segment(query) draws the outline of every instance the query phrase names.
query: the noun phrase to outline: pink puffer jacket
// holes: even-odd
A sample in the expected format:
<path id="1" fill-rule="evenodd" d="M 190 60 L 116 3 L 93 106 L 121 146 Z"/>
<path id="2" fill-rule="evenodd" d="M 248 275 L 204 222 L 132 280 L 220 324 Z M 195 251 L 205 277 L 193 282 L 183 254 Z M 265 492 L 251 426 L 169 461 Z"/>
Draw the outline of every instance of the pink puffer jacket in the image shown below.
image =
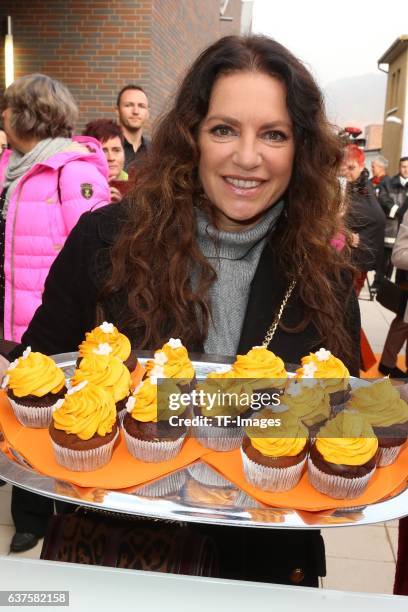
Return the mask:
<path id="1" fill-rule="evenodd" d="M 20 341 L 22 335 L 40 303 L 45 280 L 52 263 L 61 249 L 68 235 L 82 214 L 87 211 L 110 203 L 110 194 L 107 180 L 108 174 L 108 166 L 100 145 L 94 138 L 78 136 L 72 140 L 87 147 L 89 152 L 85 152 L 84 146 L 56 154 L 45 161 L 32 167 L 22 178 L 15 189 L 10 200 L 6 219 L 4 265 L 5 282 L 4 325 L 4 337 L 9 340 Z"/>
<path id="2" fill-rule="evenodd" d="M 5 149 L 7 150 L 4 150 L 0 159 L 0 185 L 2 185 L 4 180 L 5 172 L 8 164 L 9 158 L 12 152 L 10 149 Z"/>

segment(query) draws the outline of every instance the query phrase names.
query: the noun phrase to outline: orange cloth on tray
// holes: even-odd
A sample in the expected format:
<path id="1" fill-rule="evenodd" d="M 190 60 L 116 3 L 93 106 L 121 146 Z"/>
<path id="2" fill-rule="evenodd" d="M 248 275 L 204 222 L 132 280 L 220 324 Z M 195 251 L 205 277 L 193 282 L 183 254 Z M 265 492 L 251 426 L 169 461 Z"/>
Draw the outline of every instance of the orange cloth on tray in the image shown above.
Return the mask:
<path id="1" fill-rule="evenodd" d="M 204 461 L 215 468 L 224 476 L 230 480 L 249 495 L 260 502 L 275 507 L 293 508 L 308 511 L 320 511 L 335 508 L 342 508 L 366 505 L 380 501 L 391 494 L 404 482 L 408 480 L 408 445 L 405 446 L 397 460 L 393 465 L 377 469 L 364 494 L 357 498 L 350 500 L 337 500 L 319 492 L 309 483 L 307 473 L 304 473 L 298 485 L 290 491 L 278 493 L 272 493 L 264 491 L 249 484 L 244 477 L 240 449 L 228 452 L 211 452 L 202 457 Z"/>
<path id="2" fill-rule="evenodd" d="M 157 463 L 147 463 L 139 461 L 132 457 L 127 450 L 122 433 L 120 435 L 120 442 L 115 448 L 110 462 L 104 467 L 94 471 L 86 472 L 75 472 L 62 467 L 56 462 L 48 429 L 32 429 L 22 426 L 15 417 L 5 393 L 1 391 L 0 398 L 0 426 L 9 445 L 21 453 L 28 462 L 40 473 L 84 487 L 96 487 L 108 489 L 120 489 L 138 485 L 168 474 L 192 463 L 207 452 L 195 439 L 189 439 L 185 442 L 179 455 L 171 461 Z"/>

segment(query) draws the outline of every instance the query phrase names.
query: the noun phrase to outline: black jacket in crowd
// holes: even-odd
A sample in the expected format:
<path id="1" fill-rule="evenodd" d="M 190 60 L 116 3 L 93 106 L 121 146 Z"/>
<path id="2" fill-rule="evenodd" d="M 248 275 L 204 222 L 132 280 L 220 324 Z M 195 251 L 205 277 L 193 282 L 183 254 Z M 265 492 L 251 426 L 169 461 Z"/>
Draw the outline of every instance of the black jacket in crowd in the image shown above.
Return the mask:
<path id="1" fill-rule="evenodd" d="M 358 269 L 363 272 L 376 269 L 381 265 L 384 245 L 384 237 L 386 218 L 378 202 L 371 184 L 368 180 L 368 172 L 364 170 L 356 181 L 348 184 L 349 207 L 346 216 L 346 222 L 349 229 L 354 233 L 359 234 L 360 242 L 358 246 L 352 250 L 353 262 Z"/>
<path id="2" fill-rule="evenodd" d="M 111 205 L 83 215 L 52 266 L 45 285 L 43 301 L 22 339 L 23 344 L 48 354 L 76 351 L 85 334 L 95 326 L 95 309 L 99 287 L 109 271 L 109 250 L 115 239 L 124 214 L 124 206 Z M 317 530 L 275 530 L 205 526 L 196 526 L 216 540 L 221 557 L 221 576 L 269 582 L 318 586 L 318 577 L 325 574 L 324 544 Z M 288 284 L 284 274 L 280 269 L 273 248 L 267 245 L 261 256 L 252 284 L 238 351 L 242 353 L 261 343 L 279 307 Z M 279 329 L 269 347 L 287 362 L 298 363 L 302 356 L 321 347 L 322 343 L 312 321 L 304 330 L 295 334 Z M 35 506 L 38 518 L 40 501 L 43 522 L 48 522 L 52 501 L 15 490 L 14 503 L 22 529 L 32 517 L 23 516 Z M 352 374 L 358 375 L 360 321 L 358 305 L 354 294 L 350 291 L 350 297 L 344 296 L 347 320 L 354 344 L 355 360 L 347 363 Z M 294 293 L 281 318 L 286 325 L 293 326 L 302 317 L 302 304 L 299 297 Z M 120 297 L 114 302 L 104 305 L 107 320 L 116 324 L 124 302 Z M 131 337 L 132 345 L 137 349 L 137 339 L 130 330 L 121 329 Z M 188 346 L 190 351 L 203 351 L 203 346 Z M 31 522 L 31 529 L 39 527 Z M 324 345 L 330 348 L 329 341 Z"/>

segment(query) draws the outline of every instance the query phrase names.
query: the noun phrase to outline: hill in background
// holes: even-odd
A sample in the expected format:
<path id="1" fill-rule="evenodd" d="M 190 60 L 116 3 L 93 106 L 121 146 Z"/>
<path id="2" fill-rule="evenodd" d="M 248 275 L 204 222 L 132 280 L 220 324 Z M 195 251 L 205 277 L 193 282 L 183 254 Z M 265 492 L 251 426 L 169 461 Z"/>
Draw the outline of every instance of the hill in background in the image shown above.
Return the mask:
<path id="1" fill-rule="evenodd" d="M 378 72 L 336 80 L 328 83 L 322 88 L 325 95 L 326 109 L 330 120 L 334 123 L 340 126 L 350 125 L 359 127 L 362 129 L 366 126 L 372 124 L 382 124 L 384 117 L 384 109 L 387 79 L 387 74 Z"/>

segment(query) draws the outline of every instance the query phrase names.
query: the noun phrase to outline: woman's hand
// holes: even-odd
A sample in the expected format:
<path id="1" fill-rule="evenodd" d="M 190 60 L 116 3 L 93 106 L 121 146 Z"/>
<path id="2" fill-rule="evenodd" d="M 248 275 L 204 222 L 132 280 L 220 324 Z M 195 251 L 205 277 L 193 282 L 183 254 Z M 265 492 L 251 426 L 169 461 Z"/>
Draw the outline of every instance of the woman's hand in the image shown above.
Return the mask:
<path id="1" fill-rule="evenodd" d="M 117 188 L 113 186 L 109 186 L 110 190 L 111 199 L 111 203 L 116 203 L 120 202 L 123 198 L 122 194 L 120 192 Z"/>
<path id="2" fill-rule="evenodd" d="M 358 247 L 360 242 L 360 238 L 358 233 L 352 233 L 351 236 L 350 246 L 353 248 L 357 248 Z"/>
<path id="3" fill-rule="evenodd" d="M 2 379 L 4 375 L 10 364 L 10 362 L 4 357 L 0 355 L 0 380 Z"/>

